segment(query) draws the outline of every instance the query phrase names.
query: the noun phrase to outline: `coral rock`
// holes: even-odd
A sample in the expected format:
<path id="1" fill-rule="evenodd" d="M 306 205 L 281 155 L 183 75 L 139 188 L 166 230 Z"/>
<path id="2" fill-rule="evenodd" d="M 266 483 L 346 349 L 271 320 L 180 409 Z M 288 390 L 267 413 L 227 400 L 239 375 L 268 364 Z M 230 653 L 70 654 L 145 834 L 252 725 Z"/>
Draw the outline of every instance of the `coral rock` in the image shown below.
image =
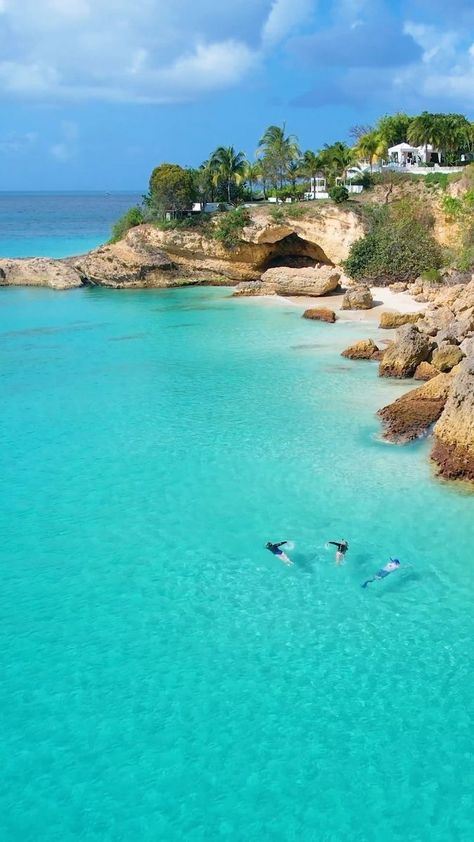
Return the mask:
<path id="1" fill-rule="evenodd" d="M 428 336 L 419 332 L 415 325 L 405 325 L 398 329 L 395 340 L 387 349 L 380 364 L 379 371 L 380 376 L 388 376 L 400 378 L 412 376 L 420 363 L 429 359 L 432 348 L 432 343 Z"/>
<path id="2" fill-rule="evenodd" d="M 431 457 L 438 466 L 440 474 L 447 478 L 466 479 L 474 482 L 474 357 L 469 357 L 462 362 L 453 378 L 448 398 L 443 412 L 434 430 L 435 438 L 435 445 Z"/>
<path id="3" fill-rule="evenodd" d="M 431 363 L 427 362 L 421 362 L 417 367 L 414 374 L 414 379 L 417 380 L 427 381 L 439 375 L 439 370 L 434 367 Z"/>
<path id="4" fill-rule="evenodd" d="M 381 313 L 379 327 L 385 329 L 394 329 L 404 325 L 405 324 L 414 324 L 424 315 L 420 312 L 416 313 L 409 313 L 389 312 L 385 311 Z"/>
<path id="5" fill-rule="evenodd" d="M 445 372 L 449 371 L 463 359 L 464 355 L 459 346 L 446 343 L 442 343 L 434 352 L 432 358 L 432 365 L 440 371 Z"/>
<path id="6" fill-rule="evenodd" d="M 363 339 L 351 345 L 342 352 L 342 356 L 351 359 L 380 360 L 384 353 L 384 352 L 379 349 L 372 339 Z"/>
<path id="7" fill-rule="evenodd" d="M 333 309 L 327 308 L 308 308 L 303 314 L 303 318 L 322 321 L 330 323 L 334 323 L 336 320 L 336 315 Z"/>
<path id="8" fill-rule="evenodd" d="M 332 267 L 322 265 L 317 267 L 293 268 L 285 266 L 268 269 L 261 277 L 262 282 L 278 294 L 295 295 L 322 296 L 336 290 L 339 285 L 340 273 Z"/>
<path id="9" fill-rule="evenodd" d="M 421 386 L 407 393 L 378 412 L 384 427 L 384 438 L 388 440 L 403 443 L 410 441 L 426 433 L 430 426 L 440 417 L 447 399 L 451 375 L 438 374 L 438 376 Z"/>
<path id="10" fill-rule="evenodd" d="M 374 299 L 368 286 L 359 286 L 353 288 L 347 289 L 344 295 L 342 306 L 342 310 L 362 310 L 371 309 L 374 305 Z"/>

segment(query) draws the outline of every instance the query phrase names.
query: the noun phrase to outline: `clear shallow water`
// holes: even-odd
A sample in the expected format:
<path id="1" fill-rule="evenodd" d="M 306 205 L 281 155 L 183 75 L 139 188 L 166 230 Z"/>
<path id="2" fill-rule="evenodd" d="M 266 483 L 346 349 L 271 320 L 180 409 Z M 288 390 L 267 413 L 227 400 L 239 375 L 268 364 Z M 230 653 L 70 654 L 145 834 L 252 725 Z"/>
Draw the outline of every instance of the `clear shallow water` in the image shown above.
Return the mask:
<path id="1" fill-rule="evenodd" d="M 112 225 L 128 208 L 139 202 L 141 197 L 134 193 L 22 193 L 0 192 L 0 257 L 28 257 L 32 256 L 61 257 L 76 255 L 96 247 L 110 238 Z"/>
<path id="2" fill-rule="evenodd" d="M 471 839 L 473 810 L 472 689 L 474 496 L 431 479 L 425 444 L 401 449 L 379 443 L 375 409 L 404 390 L 401 384 L 377 380 L 373 365 L 342 361 L 337 351 L 367 330 L 360 325 L 320 325 L 299 320 L 299 309 L 226 299 L 225 290 L 114 292 L 95 289 L 58 294 L 45 289 L 0 289 L 2 545 L 1 631 L 3 739 L 1 751 L 0 834 L 7 840 L 272 840 L 456 842 Z M 363 591 L 359 584 L 392 554 L 414 565 Z M 295 540 L 295 568 L 287 569 L 262 548 L 267 539 Z M 341 537 L 351 541 L 347 564 L 337 569 L 324 541 Z"/>

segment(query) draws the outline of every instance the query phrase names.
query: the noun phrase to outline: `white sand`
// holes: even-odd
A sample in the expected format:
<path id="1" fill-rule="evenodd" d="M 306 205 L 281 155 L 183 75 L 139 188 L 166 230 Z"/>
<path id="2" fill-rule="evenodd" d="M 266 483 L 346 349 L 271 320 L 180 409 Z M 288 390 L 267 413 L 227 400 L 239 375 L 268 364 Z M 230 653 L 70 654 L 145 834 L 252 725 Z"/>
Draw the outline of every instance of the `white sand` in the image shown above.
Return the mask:
<path id="1" fill-rule="evenodd" d="M 380 287 L 373 287 L 371 291 L 376 305 L 370 310 L 341 310 L 343 293 L 315 297 L 297 296 L 283 297 L 279 296 L 280 300 L 286 304 L 290 303 L 300 307 L 308 308 L 327 307 L 334 310 L 340 320 L 354 321 L 379 320 L 381 311 L 396 311 L 402 313 L 422 312 L 428 306 L 424 303 L 416 302 L 408 292 L 394 293 L 391 289 Z"/>

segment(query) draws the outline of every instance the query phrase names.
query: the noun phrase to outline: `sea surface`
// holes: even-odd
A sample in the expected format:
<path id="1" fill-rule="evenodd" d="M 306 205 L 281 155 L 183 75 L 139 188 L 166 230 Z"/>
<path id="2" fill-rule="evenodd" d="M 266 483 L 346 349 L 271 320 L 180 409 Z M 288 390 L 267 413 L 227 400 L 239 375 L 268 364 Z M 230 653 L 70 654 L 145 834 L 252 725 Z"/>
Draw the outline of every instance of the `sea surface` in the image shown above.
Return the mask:
<path id="1" fill-rule="evenodd" d="M 345 361 L 338 355 L 347 342 L 376 331 L 364 323 L 327 325 L 301 320 L 301 307 L 230 298 L 226 289 L 115 291 L 93 288 L 57 293 L 49 289 L 0 289 L 1 624 L 0 838 L 9 842 L 180 842 L 263 842 L 467 842 L 472 839 L 473 795 L 474 495 L 465 488 L 434 480 L 425 441 L 403 448 L 382 443 L 375 411 L 405 390 L 406 384 L 378 379 L 375 363 Z M 286 567 L 263 548 L 267 540 L 293 541 L 293 567 Z M 392 556 L 400 558 L 403 568 L 364 590 L 360 584 Z M 325 541 L 346 538 L 350 545 L 345 566 L 337 567 Z"/>
<path id="2" fill-rule="evenodd" d="M 0 257 L 62 257 L 80 254 L 98 246 L 110 238 L 112 226 L 127 209 L 141 201 L 140 193 L 98 192 L 69 193 L 37 192 L 0 192 Z"/>

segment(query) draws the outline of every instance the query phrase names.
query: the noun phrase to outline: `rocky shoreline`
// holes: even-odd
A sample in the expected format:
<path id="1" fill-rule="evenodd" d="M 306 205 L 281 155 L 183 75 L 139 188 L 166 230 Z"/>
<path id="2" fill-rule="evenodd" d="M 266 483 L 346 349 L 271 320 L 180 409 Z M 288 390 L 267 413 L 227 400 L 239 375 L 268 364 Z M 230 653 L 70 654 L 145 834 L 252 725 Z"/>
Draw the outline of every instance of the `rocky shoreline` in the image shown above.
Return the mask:
<path id="1" fill-rule="evenodd" d="M 193 285 L 223 285 L 236 287 L 234 295 L 307 297 L 311 305 L 306 317 L 333 323 L 345 314 L 370 313 L 377 303 L 369 287 L 351 284 L 341 267 L 352 243 L 365 233 L 359 214 L 348 208 L 325 206 L 313 209 L 304 219 L 287 219 L 277 223 L 268 208 L 257 208 L 236 247 L 229 248 L 204 231 L 175 229 L 163 231 L 151 225 L 142 225 L 130 230 L 122 241 L 102 246 L 84 255 L 65 259 L 0 259 L 0 286 L 46 286 L 59 291 L 85 286 L 102 286 L 116 289 L 165 288 Z M 402 296 L 406 291 L 426 308 L 423 312 L 382 313 L 379 326 L 396 332 L 386 348 L 379 348 L 373 341 L 364 339 L 344 352 L 348 358 L 378 360 L 380 376 L 421 379 L 428 381 L 379 412 L 386 439 L 402 443 L 433 431 L 434 444 L 431 456 L 441 476 L 451 479 L 465 479 L 474 482 L 474 277 L 469 283 L 433 285 L 418 281 L 407 287 L 407 283 L 391 285 L 391 294 Z M 338 313 L 331 308 L 336 293 L 338 297 Z"/>

